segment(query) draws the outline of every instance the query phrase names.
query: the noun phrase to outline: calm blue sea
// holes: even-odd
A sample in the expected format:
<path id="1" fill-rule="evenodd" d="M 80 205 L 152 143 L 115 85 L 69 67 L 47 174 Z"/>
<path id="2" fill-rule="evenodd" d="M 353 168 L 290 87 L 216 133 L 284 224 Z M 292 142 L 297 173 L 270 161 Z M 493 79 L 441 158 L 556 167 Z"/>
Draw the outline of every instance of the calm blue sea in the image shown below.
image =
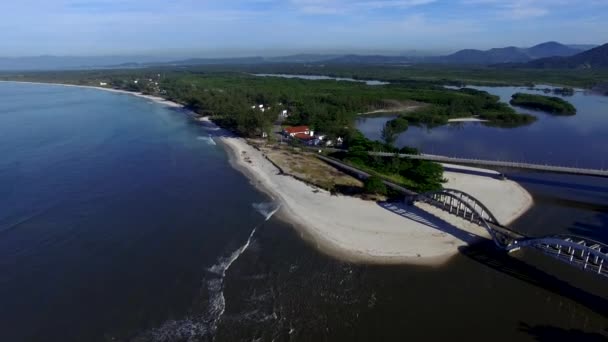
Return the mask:
<path id="1" fill-rule="evenodd" d="M 506 256 L 482 246 L 467 248 L 443 267 L 357 265 L 330 259 L 301 238 L 306 235 L 275 218 L 265 219 L 277 207 L 229 165 L 227 154 L 209 135 L 214 133 L 182 113 L 136 97 L 88 89 L 0 82 L 0 342 L 43 341 L 360 341 L 484 340 L 533 341 L 565 336 L 574 341 L 606 336 L 608 305 L 606 286 L 588 274 L 536 258 Z M 596 231 L 595 224 L 584 221 L 586 229 Z M 603 207 L 591 206 L 597 215 Z M 580 209 L 588 214 L 589 208 L 581 204 Z"/>

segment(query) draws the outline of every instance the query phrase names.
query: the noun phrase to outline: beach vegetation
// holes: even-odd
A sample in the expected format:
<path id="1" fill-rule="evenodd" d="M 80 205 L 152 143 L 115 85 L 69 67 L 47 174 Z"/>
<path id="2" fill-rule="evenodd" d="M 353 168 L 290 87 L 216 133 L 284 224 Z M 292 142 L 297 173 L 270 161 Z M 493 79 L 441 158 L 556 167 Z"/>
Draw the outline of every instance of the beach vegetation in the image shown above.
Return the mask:
<path id="1" fill-rule="evenodd" d="M 556 115 L 575 115 L 577 111 L 575 107 L 569 102 L 561 98 L 534 94 L 517 93 L 512 96 L 510 103 L 514 106 L 517 106 L 531 109 L 544 111 Z"/>
<path id="2" fill-rule="evenodd" d="M 382 179 L 378 176 L 371 176 L 365 180 L 364 184 L 364 188 L 365 192 L 369 194 L 382 195 L 386 195 L 387 193 L 387 188 Z"/>

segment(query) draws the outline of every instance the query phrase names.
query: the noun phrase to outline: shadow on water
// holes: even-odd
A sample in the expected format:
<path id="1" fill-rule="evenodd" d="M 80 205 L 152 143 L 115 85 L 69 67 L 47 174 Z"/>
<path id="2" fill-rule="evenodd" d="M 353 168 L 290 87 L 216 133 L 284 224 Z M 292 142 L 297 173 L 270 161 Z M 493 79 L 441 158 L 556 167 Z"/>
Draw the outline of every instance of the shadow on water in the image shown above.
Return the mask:
<path id="1" fill-rule="evenodd" d="M 562 279 L 515 257 L 502 250 L 497 249 L 493 241 L 487 240 L 452 225 L 435 216 L 416 207 L 402 203 L 380 202 L 377 204 L 384 209 L 408 219 L 453 236 L 470 244 L 459 248 L 460 254 L 472 260 L 509 276 L 575 301 L 604 316 L 608 316 L 608 299 L 594 294 L 577 287 Z M 601 282 L 607 281 L 604 279 L 597 279 Z M 579 270 L 573 270 L 577 272 L 584 272 Z M 543 254 L 538 257 L 543 258 Z"/>
<path id="2" fill-rule="evenodd" d="M 540 325 L 534 327 L 522 322 L 520 324 L 520 330 L 534 337 L 538 341 L 542 342 L 549 341 L 568 341 L 585 342 L 606 341 L 607 337 L 597 333 L 589 333 L 574 329 L 566 329 L 550 326 Z M 608 332 L 608 330 L 604 331 Z"/>
<path id="3" fill-rule="evenodd" d="M 608 209 L 595 216 L 597 220 L 593 223 L 577 221 L 573 223 L 572 227 L 568 229 L 572 234 L 580 236 L 588 237 L 596 241 L 604 243 L 608 243 L 608 216 L 604 214 L 607 213 Z"/>
<path id="4" fill-rule="evenodd" d="M 550 180 L 528 177 L 512 174 L 507 174 L 507 178 L 514 181 L 524 183 L 539 185 L 543 185 L 560 188 L 578 190 L 594 192 L 603 193 L 608 193 L 608 187 L 602 186 L 583 184 L 579 183 L 569 182 Z"/>
<path id="5" fill-rule="evenodd" d="M 497 249 L 492 241 L 483 241 L 473 245 L 460 247 L 459 252 L 470 259 L 509 276 L 575 301 L 604 316 L 608 316 L 608 299 L 602 297 L 588 292 L 569 283 L 534 266 L 516 258 L 503 251 Z M 598 279 L 598 281 L 605 282 L 605 279 Z"/>

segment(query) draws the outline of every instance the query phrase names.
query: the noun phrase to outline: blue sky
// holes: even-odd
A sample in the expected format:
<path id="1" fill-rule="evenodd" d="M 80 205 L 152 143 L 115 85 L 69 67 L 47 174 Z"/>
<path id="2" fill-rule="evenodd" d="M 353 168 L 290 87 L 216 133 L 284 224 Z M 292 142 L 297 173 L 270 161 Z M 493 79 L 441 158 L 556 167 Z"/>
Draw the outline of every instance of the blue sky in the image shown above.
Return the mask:
<path id="1" fill-rule="evenodd" d="M 274 55 L 304 52 L 395 52 L 415 50 L 444 52 L 464 48 L 485 48 L 514 45 L 526 46 L 549 40 L 571 43 L 606 43 L 608 39 L 608 0 L 293 0 L 2 0 L 0 6 L 0 56 L 15 56 L 49 54 L 60 55 L 155 54 L 190 56 Z"/>

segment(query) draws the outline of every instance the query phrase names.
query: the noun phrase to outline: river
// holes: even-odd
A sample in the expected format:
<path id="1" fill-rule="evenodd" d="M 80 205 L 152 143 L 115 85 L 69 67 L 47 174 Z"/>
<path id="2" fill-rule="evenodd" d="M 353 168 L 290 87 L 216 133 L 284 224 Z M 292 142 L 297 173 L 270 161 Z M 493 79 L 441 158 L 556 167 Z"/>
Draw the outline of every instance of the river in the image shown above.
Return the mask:
<path id="1" fill-rule="evenodd" d="M 464 249 L 444 267 L 380 266 L 349 264 L 324 256 L 295 229 L 271 215 L 277 207 L 230 166 L 227 153 L 209 137 L 211 132 L 183 112 L 134 97 L 94 90 L 56 86 L 0 83 L 0 230 L 0 341 L 179 341 L 292 340 L 296 341 L 417 340 L 477 339 L 484 340 L 534 340 L 562 336 L 578 341 L 606 335 L 608 307 L 604 284 L 591 275 L 524 253 L 509 258 L 484 245 Z"/>

